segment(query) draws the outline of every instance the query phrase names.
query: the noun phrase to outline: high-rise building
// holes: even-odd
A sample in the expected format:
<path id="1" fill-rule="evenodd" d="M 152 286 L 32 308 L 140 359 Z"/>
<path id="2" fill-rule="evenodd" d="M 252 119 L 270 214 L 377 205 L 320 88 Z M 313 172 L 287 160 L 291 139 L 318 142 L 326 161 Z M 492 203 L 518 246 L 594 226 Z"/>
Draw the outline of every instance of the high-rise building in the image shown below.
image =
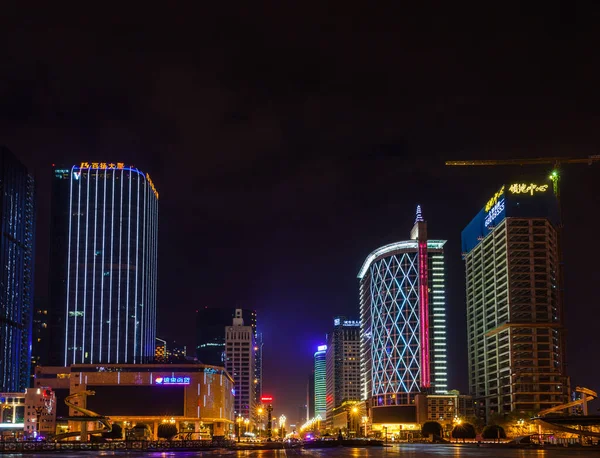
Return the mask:
<path id="1" fill-rule="evenodd" d="M 394 418 L 402 422 L 415 421 L 414 397 L 421 392 L 440 394 L 447 392 L 444 253 L 445 240 L 428 240 L 426 223 L 422 218 L 421 209 L 417 206 L 417 217 L 409 240 L 386 245 L 372 252 L 365 261 L 358 275 L 360 281 L 361 363 L 363 399 L 370 401 L 373 407 L 373 422 L 386 422 Z"/>
<path id="2" fill-rule="evenodd" d="M 0 147 L 0 188 L 2 192 L 0 200 L 0 222 L 1 226 L 0 243 L 0 391 L 10 391 L 17 392 L 24 391 L 29 384 L 32 336 L 34 253 L 35 219 L 35 192 L 34 181 L 23 164 L 5 147 Z"/>
<path id="3" fill-rule="evenodd" d="M 362 397 L 360 363 L 360 320 L 348 320 L 344 317 L 334 317 L 334 326 L 332 332 L 328 333 L 327 338 L 326 365 L 326 400 L 327 422 L 331 420 L 334 409 L 340 406 L 345 402 L 360 401 Z"/>
<path id="4" fill-rule="evenodd" d="M 149 175 L 123 163 L 83 162 L 77 166 L 53 168 L 50 295 L 51 313 L 51 354 L 48 363 L 54 365 L 109 363 L 139 363 L 151 361 L 155 351 L 156 319 L 158 212 L 158 193 Z"/>
<path id="5" fill-rule="evenodd" d="M 255 369 L 255 332 L 253 326 L 249 324 L 245 325 L 242 309 L 235 309 L 233 324 L 225 328 L 226 347 L 225 352 L 226 356 L 225 367 L 234 380 L 235 386 L 235 397 L 234 404 L 236 417 L 253 421 L 255 417 L 255 408 L 256 404 L 254 383 Z"/>
<path id="6" fill-rule="evenodd" d="M 319 345 L 314 355 L 314 409 L 315 417 L 319 416 L 323 420 L 327 419 L 326 418 L 327 407 L 326 402 L 326 361 L 327 345 Z"/>
<path id="7" fill-rule="evenodd" d="M 462 232 L 462 249 L 466 270 L 466 289 L 469 359 L 469 381 L 470 391 L 479 407 L 479 416 L 516 411 L 536 411 L 568 401 L 569 388 L 566 376 L 563 340 L 562 304 L 560 304 L 558 275 L 559 259 L 557 231 L 558 219 L 558 206 L 550 184 L 513 183 L 500 188 Z"/>
<path id="8" fill-rule="evenodd" d="M 263 373 L 262 369 L 263 365 L 263 350 L 264 346 L 262 333 L 256 333 L 255 354 L 255 370 L 254 381 L 255 401 L 257 405 L 261 403 L 262 391 Z M 254 313 L 254 317 L 256 316 Z"/>
<path id="9" fill-rule="evenodd" d="M 231 325 L 236 309 L 232 308 L 223 308 L 201 307 L 196 312 L 196 355 L 198 360 L 204 364 L 224 366 L 225 362 L 225 328 Z M 257 337 L 256 318 L 256 311 L 248 309 L 241 309 L 244 323 L 252 327 L 257 343 L 263 341 Z"/>

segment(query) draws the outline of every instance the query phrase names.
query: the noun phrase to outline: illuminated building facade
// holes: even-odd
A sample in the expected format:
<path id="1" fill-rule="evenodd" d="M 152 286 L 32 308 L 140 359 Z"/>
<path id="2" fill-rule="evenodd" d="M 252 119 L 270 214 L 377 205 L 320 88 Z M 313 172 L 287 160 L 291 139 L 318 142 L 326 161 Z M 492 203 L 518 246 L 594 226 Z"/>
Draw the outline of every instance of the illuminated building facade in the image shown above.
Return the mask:
<path id="1" fill-rule="evenodd" d="M 256 344 L 254 328 L 250 325 L 245 325 L 242 309 L 235 309 L 233 321 L 233 325 L 225 327 L 225 340 L 226 344 L 225 353 L 225 368 L 233 378 L 235 385 L 235 416 L 254 421 L 255 417 L 255 408 L 257 404 L 254 381 L 255 377 L 255 350 Z"/>
<path id="2" fill-rule="evenodd" d="M 196 355 L 199 361 L 205 364 L 225 366 L 225 328 L 231 325 L 236 309 L 232 308 L 225 308 L 203 307 L 196 311 Z M 241 309 L 244 323 L 251 326 L 258 345 L 256 311 L 248 309 Z"/>
<path id="3" fill-rule="evenodd" d="M 173 422 L 179 432 L 198 432 L 206 426 L 213 436 L 230 438 L 233 431 L 233 401 L 234 381 L 223 368 L 199 364 L 95 364 L 91 365 L 73 365 L 69 367 L 36 367 L 35 387 L 50 386 L 57 395 L 57 407 L 64 407 L 64 397 L 88 390 L 94 391 L 95 395 L 82 396 L 75 401 L 79 406 L 110 417 L 111 422 L 122 425 L 123 431 L 138 424 L 148 424 L 153 434 L 153 439 L 157 439 L 158 426 L 166 421 Z M 81 431 L 82 422 L 71 419 L 80 413 L 71 407 L 65 412 L 58 411 L 56 415 L 70 417 L 67 430 L 73 432 Z"/>
<path id="4" fill-rule="evenodd" d="M 34 181 L 23 164 L 6 148 L 0 146 L 0 184 L 2 191 L 0 202 L 0 222 L 1 226 L 0 243 L 0 391 L 23 391 L 29 386 L 32 336 L 34 254 L 35 220 L 35 198 Z"/>
<path id="5" fill-rule="evenodd" d="M 558 206 L 550 184 L 518 183 L 502 187 L 462 232 L 462 248 L 466 271 L 466 291 L 469 356 L 469 385 L 471 393 L 478 405 L 478 414 L 489 418 L 490 414 L 517 411 L 536 411 L 568 401 L 568 386 L 564 364 L 562 306 L 559 301 L 558 280 L 559 255 L 557 234 Z"/>
<path id="6" fill-rule="evenodd" d="M 327 366 L 326 361 L 327 345 L 322 345 L 317 347 L 317 352 L 314 353 L 314 410 L 315 418 L 319 416 L 322 420 L 326 420 L 327 406 L 326 398 L 327 394 L 326 378 Z"/>
<path id="7" fill-rule="evenodd" d="M 374 422 L 386 422 L 394 418 L 404 423 L 415 420 L 414 401 L 416 395 L 423 392 L 441 394 L 447 392 L 445 278 L 444 273 L 444 240 L 427 240 L 427 226 L 418 207 L 416 221 L 411 233 L 411 240 L 393 243 L 377 249 L 368 256 L 358 275 L 360 281 L 361 363 L 363 399 L 371 401 Z"/>
<path id="8" fill-rule="evenodd" d="M 140 363 L 151 361 L 155 354 L 156 317 L 158 214 L 158 194 L 150 177 L 139 170 L 121 163 L 84 163 L 78 166 L 53 168 L 53 177 L 50 293 L 51 309 L 51 354 L 47 362 L 54 365 L 106 363 Z"/>
<path id="9" fill-rule="evenodd" d="M 335 317 L 333 331 L 327 334 L 326 365 L 326 413 L 328 423 L 332 418 L 334 409 L 340 406 L 344 403 L 360 401 L 362 396 L 360 366 L 360 320 L 348 320 L 344 317 Z"/>

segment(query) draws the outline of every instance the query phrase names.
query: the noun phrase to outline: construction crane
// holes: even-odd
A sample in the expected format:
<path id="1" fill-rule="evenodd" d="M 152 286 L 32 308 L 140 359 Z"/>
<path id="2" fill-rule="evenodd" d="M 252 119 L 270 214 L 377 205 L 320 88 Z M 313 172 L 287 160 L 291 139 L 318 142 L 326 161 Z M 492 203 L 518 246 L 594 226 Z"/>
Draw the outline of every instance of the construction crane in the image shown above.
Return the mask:
<path id="1" fill-rule="evenodd" d="M 450 166 L 492 166 L 529 165 L 552 164 L 554 168 L 549 178 L 552 180 L 554 192 L 559 203 L 559 212 L 560 210 L 560 189 L 559 185 L 560 173 L 560 168 L 561 164 L 573 164 L 575 163 L 591 165 L 595 162 L 600 162 L 600 155 L 592 155 L 585 158 L 553 157 L 549 157 L 522 159 L 487 160 L 446 161 L 445 165 Z"/>
<path id="2" fill-rule="evenodd" d="M 559 180 L 560 182 L 560 170 L 561 164 L 584 164 L 591 165 L 596 162 L 600 162 L 600 155 L 593 155 L 583 158 L 557 157 L 547 157 L 520 159 L 480 160 L 448 161 L 444 162 L 446 166 L 517 166 L 530 165 L 553 164 L 553 169 L 549 177 L 553 184 L 553 190 L 557 200 L 559 221 L 557 234 L 558 256 L 559 261 L 557 270 L 558 284 L 558 299 L 561 322 L 564 326 L 564 313 L 563 309 L 564 297 L 564 287 L 562 241 L 563 237 L 562 209 L 561 204 Z M 564 337 L 564 333 L 561 340 L 563 341 L 561 346 L 565 352 Z"/>

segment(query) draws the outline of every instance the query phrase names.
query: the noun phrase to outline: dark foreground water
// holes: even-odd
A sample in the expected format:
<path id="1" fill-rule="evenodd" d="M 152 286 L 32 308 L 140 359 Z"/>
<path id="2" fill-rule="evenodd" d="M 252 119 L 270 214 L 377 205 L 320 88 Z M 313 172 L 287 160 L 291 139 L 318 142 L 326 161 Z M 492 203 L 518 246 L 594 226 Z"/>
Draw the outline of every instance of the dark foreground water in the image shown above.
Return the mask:
<path id="1" fill-rule="evenodd" d="M 121 452 L 105 451 L 62 453 L 14 454 L 0 454 L 0 458 L 13 458 L 17 457 L 38 458 L 43 457 L 48 458 L 60 456 L 71 458 L 90 458 L 100 456 L 113 456 L 117 458 L 133 458 L 140 457 L 169 458 L 214 457 L 223 456 L 231 458 L 243 457 L 268 458 L 318 457 L 327 458 L 351 458 L 355 457 L 378 458 L 397 457 L 408 458 L 451 457 L 460 458 L 465 457 L 508 458 L 524 458 L 536 457 L 543 458 L 590 457 L 600 457 L 600 448 L 582 448 L 511 449 L 492 447 L 478 447 L 458 445 L 426 444 L 403 444 L 384 448 L 377 447 L 361 448 L 340 447 L 325 449 L 317 449 L 253 450 L 235 451 L 226 449 L 196 452 Z"/>

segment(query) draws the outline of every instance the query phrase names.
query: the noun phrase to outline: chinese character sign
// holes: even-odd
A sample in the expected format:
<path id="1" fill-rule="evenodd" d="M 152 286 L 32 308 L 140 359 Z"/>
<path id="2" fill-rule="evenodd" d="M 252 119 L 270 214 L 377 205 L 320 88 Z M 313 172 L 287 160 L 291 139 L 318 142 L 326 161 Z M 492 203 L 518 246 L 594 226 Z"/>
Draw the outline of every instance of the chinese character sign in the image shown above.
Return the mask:
<path id="1" fill-rule="evenodd" d="M 188 376 L 170 376 L 172 377 L 166 376 L 168 377 L 155 377 L 155 385 L 189 385 L 191 382 L 191 378 Z"/>
<path id="2" fill-rule="evenodd" d="M 514 194 L 527 194 L 534 195 L 534 193 L 546 192 L 548 188 L 548 184 L 542 185 L 537 185 L 532 183 L 530 184 L 521 183 L 512 184 L 509 188 L 509 191 Z"/>

